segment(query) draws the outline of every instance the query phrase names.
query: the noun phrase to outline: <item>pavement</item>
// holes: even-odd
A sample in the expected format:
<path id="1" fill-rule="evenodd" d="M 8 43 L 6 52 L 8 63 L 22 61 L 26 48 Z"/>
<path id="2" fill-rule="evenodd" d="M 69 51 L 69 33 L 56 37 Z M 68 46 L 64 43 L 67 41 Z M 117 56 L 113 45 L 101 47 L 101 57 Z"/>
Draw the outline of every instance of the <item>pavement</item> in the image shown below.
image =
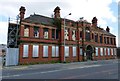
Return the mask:
<path id="1" fill-rule="evenodd" d="M 44 69 L 44 67 L 48 68 L 48 69 L 52 68 L 56 69 L 55 68 L 59 69 L 58 68 L 66 68 L 71 67 L 69 68 L 77 67 L 81 67 L 93 65 L 102 64 L 107 64 L 111 62 L 112 63 L 114 63 L 115 61 L 115 63 L 119 61 L 120 59 L 112 59 L 110 60 L 103 60 L 91 61 L 77 62 L 65 63 L 61 63 L 47 64 L 43 64 L 29 65 L 25 65 L 11 66 L 6 66 L 8 67 L 5 66 L 1 68 L 1 69 L 5 70 L 3 69 L 8 70 L 6 69 L 12 70 L 12 69 L 16 70 L 29 69 L 27 68 L 32 69 L 40 68 L 38 69 Z M 63 67 L 63 66 L 64 66 L 65 67 Z"/>

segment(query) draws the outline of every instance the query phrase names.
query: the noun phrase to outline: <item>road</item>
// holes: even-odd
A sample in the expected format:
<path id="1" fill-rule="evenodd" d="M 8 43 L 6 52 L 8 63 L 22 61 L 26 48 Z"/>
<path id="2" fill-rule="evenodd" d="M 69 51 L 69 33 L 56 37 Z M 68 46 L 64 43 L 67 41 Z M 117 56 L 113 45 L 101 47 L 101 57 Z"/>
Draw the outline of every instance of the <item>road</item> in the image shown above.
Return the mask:
<path id="1" fill-rule="evenodd" d="M 15 66 L 7 67 L 3 68 L 2 78 L 5 79 L 118 79 L 118 64 L 119 64 L 118 60 L 100 60 L 98 61 L 94 61 L 80 62 L 70 63 L 62 64 L 64 63 L 52 64 L 43 64 L 35 65 L 19 66 Z"/>

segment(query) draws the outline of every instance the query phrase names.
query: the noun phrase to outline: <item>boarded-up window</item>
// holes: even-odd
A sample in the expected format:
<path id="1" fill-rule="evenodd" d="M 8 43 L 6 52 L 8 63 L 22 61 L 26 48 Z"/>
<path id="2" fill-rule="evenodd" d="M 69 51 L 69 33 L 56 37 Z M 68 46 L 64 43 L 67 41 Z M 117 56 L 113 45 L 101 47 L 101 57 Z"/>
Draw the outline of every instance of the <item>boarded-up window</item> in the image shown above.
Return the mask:
<path id="1" fill-rule="evenodd" d="M 28 45 L 23 45 L 23 57 L 28 57 Z"/>
<path id="2" fill-rule="evenodd" d="M 73 46 L 73 55 L 75 58 L 76 54 L 76 46 Z"/>
<path id="3" fill-rule="evenodd" d="M 46 46 L 43 46 L 43 57 L 48 57 L 48 46 L 44 45 Z"/>
<path id="4" fill-rule="evenodd" d="M 25 37 L 29 37 L 29 26 L 27 25 L 25 25 L 24 30 L 24 35 Z"/>
<path id="5" fill-rule="evenodd" d="M 39 50 L 39 46 L 37 45 L 33 45 L 33 57 L 38 57 Z"/>
<path id="6" fill-rule="evenodd" d="M 65 57 L 69 57 L 69 46 L 65 46 Z"/>
<path id="7" fill-rule="evenodd" d="M 52 46 L 52 57 L 59 57 L 59 47 L 57 46 Z"/>

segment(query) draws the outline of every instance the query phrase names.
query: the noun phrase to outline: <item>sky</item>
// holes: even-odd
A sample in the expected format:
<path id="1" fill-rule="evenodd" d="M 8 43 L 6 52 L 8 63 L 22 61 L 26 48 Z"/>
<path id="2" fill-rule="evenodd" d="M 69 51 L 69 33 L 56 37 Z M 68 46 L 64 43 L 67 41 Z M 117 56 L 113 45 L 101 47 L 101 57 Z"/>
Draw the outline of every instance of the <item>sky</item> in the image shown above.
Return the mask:
<path id="1" fill-rule="evenodd" d="M 32 14 L 38 14 L 46 16 L 51 17 L 52 14 L 54 14 L 53 10 L 54 12 L 55 7 L 59 6 L 61 10 L 60 13 L 62 18 L 63 18 L 70 13 L 73 15 L 67 16 L 67 20 L 68 19 L 76 21 L 80 19 L 82 17 L 89 22 L 91 22 L 92 18 L 96 16 L 98 20 L 98 27 L 99 25 L 102 29 L 103 27 L 105 30 L 108 25 L 110 28 L 110 32 L 115 35 L 116 35 L 117 46 L 120 46 L 120 43 L 118 43 L 118 9 L 118 4 L 119 0 L 0 0 L 0 44 L 7 44 L 7 38 L 8 22 L 9 16 L 12 20 L 16 19 L 16 17 L 19 13 L 19 8 L 22 6 L 26 7 L 25 18 L 30 16 Z"/>

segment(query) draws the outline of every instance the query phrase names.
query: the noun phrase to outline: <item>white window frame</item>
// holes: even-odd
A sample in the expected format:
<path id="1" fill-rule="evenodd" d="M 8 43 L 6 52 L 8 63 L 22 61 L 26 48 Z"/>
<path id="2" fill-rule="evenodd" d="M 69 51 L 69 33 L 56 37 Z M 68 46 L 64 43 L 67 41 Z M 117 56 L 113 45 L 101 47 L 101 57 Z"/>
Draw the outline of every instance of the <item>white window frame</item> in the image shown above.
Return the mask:
<path id="1" fill-rule="evenodd" d="M 48 57 L 48 47 L 49 46 L 45 45 L 43 47 L 43 57 Z"/>
<path id="2" fill-rule="evenodd" d="M 28 57 L 29 49 L 29 45 L 23 45 L 23 57 Z"/>
<path id="3" fill-rule="evenodd" d="M 65 46 L 65 57 L 69 57 L 69 46 Z"/>
<path id="4" fill-rule="evenodd" d="M 39 45 L 33 45 L 33 52 L 32 57 L 39 57 Z"/>
<path id="5" fill-rule="evenodd" d="M 77 49 L 76 46 L 73 46 L 73 57 L 76 57 L 77 52 L 76 54 L 77 51 L 75 50 Z"/>

